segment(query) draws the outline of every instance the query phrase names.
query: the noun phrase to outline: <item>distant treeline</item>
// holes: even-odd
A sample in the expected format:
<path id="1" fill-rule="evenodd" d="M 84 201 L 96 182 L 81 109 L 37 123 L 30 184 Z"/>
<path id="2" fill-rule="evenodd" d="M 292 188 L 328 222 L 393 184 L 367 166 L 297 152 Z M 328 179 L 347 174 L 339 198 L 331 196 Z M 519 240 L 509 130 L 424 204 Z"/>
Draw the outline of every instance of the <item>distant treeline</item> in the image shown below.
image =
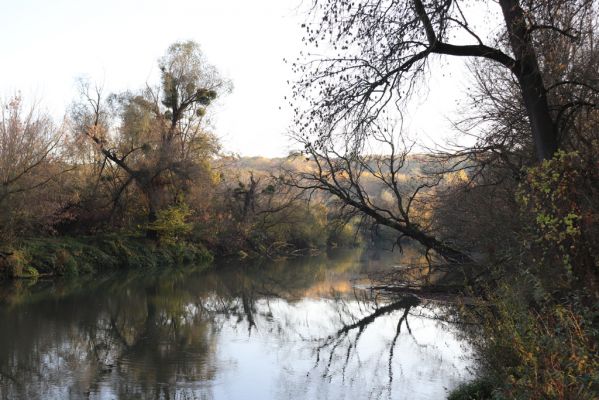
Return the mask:
<path id="1" fill-rule="evenodd" d="M 87 81 L 80 81 L 80 95 L 73 102 L 62 121 L 53 121 L 38 104 L 16 95 L 3 101 L 0 117 L 0 276 L 34 276 L 39 273 L 67 274 L 101 269 L 105 266 L 139 264 L 135 259 L 143 256 L 143 246 L 154 248 L 162 261 L 195 261 L 197 250 L 219 255 L 279 257 L 284 255 L 301 254 L 328 246 L 351 245 L 360 240 L 351 221 L 336 219 L 333 205 L 323 197 L 310 197 L 285 185 L 277 162 L 256 163 L 223 153 L 217 135 L 209 130 L 210 106 L 230 89 L 230 84 L 204 58 L 196 43 L 174 43 L 159 61 L 161 80 L 144 88 L 117 93 L 104 93 L 101 87 Z"/>

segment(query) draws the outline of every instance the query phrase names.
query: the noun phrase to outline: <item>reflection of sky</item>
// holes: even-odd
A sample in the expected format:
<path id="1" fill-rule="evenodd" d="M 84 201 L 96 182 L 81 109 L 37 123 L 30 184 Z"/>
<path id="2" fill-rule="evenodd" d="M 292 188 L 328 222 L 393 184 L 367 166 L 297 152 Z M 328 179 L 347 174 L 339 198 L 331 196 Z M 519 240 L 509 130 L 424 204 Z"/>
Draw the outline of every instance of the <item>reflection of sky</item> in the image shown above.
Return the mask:
<path id="1" fill-rule="evenodd" d="M 238 326 L 224 329 L 220 337 L 218 358 L 223 365 L 228 365 L 216 380 L 214 394 L 216 399 L 266 399 L 270 398 L 309 399 L 330 399 L 385 398 L 391 393 L 394 398 L 427 399 L 444 399 L 448 389 L 469 377 L 466 368 L 470 365 L 464 358 L 464 350 L 452 332 L 433 319 L 409 316 L 408 321 L 413 335 L 404 327 L 395 345 L 392 363 L 392 384 L 389 392 L 389 350 L 402 310 L 378 318 L 364 330 L 355 348 L 350 349 L 348 363 L 344 370 L 349 344 L 354 343 L 357 329 L 335 349 L 330 367 L 327 366 L 333 345 L 321 350 L 320 361 L 316 362 L 316 347 L 342 326 L 335 301 L 329 300 L 318 301 L 307 299 L 293 305 L 280 301 L 270 302 L 269 308 L 264 301 L 258 305 L 258 313 L 270 308 L 274 315 L 274 323 L 264 318 L 257 318 L 255 330 L 250 335 Z M 357 317 L 367 315 L 360 311 L 360 305 L 355 301 L 348 304 L 348 314 Z M 353 323 L 347 316 L 343 322 Z"/>
<path id="2" fill-rule="evenodd" d="M 361 321 L 376 309 L 368 291 L 354 291 L 350 281 L 357 273 L 381 264 L 395 265 L 388 260 L 357 258 L 355 254 L 347 257 L 299 260 L 291 264 L 262 266 L 258 269 L 215 270 L 207 274 L 185 275 L 180 278 L 148 277 L 150 284 L 136 277 L 114 289 L 108 284 L 86 292 L 57 298 L 51 296 L 43 301 L 0 311 L 0 326 L 15 327 L 10 333 L 0 330 L 0 399 L 15 398 L 11 381 L 2 379 L 1 373 L 11 373 L 25 384 L 18 392 L 22 398 L 35 399 L 91 398 L 96 399 L 163 397 L 167 395 L 179 399 L 357 399 L 377 398 L 441 399 L 446 397 L 447 389 L 470 377 L 465 358 L 469 353 L 454 336 L 453 327 L 435 319 L 435 305 L 413 307 L 407 317 L 411 334 L 404 320 L 399 336 L 392 347 L 398 322 L 404 314 L 403 307 L 379 316 L 361 330 L 357 327 L 348 331 L 346 336 L 336 336 L 340 329 Z M 250 310 L 256 324 L 250 329 L 247 321 Z M 388 304 L 392 299 L 379 299 L 379 308 Z M 389 369 L 391 347 L 394 352 Z M 260 295 L 262 290 L 274 296 Z"/>

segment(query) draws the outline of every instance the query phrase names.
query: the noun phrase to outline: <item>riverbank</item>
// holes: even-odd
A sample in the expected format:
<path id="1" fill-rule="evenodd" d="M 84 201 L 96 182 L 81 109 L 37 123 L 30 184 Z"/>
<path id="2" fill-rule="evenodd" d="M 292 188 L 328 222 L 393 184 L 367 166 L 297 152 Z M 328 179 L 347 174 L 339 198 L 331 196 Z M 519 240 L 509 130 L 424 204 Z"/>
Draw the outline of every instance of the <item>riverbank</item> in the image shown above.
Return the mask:
<path id="1" fill-rule="evenodd" d="M 12 246 L 0 250 L 0 279 L 25 279 L 43 276 L 75 276 L 124 269 L 134 269 L 148 267 L 171 266 L 194 264 L 207 264 L 214 258 L 211 252 L 201 245 L 181 241 L 176 243 L 160 244 L 140 236 L 126 235 L 107 234 L 95 236 L 41 238 L 25 239 Z"/>
<path id="2" fill-rule="evenodd" d="M 524 274 L 499 278 L 493 286 L 487 287 L 484 293 L 485 302 L 478 304 L 462 304 L 457 310 L 457 319 L 464 327 L 463 332 L 474 352 L 477 362 L 476 379 L 462 385 L 450 394 L 448 400 L 537 399 L 596 399 L 599 392 L 599 362 L 598 353 L 599 333 L 598 327 L 599 305 L 593 297 L 581 290 L 571 290 L 556 299 L 542 292 L 535 286 L 536 293 L 532 293 L 530 288 L 534 282 L 530 276 L 526 280 Z"/>

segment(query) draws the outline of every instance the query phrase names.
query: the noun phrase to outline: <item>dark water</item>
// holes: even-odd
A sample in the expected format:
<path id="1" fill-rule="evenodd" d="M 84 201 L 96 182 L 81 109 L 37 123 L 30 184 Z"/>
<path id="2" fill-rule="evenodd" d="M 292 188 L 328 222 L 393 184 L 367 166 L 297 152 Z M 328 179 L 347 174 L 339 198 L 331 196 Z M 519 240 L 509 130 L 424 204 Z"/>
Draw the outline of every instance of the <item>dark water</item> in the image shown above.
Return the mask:
<path id="1" fill-rule="evenodd" d="M 11 399 L 389 399 L 444 399 L 451 388 L 469 378 L 469 350 L 456 336 L 456 328 L 438 319 L 443 313 L 443 304 L 428 302 L 416 305 L 413 300 L 387 297 L 365 290 L 364 272 L 394 263 L 386 259 L 370 258 L 367 253 L 356 251 L 291 261 L 250 266 L 221 266 L 208 271 L 181 270 L 133 272 L 99 280 L 31 283 L 23 281 L 0 287 L 0 399 Z"/>

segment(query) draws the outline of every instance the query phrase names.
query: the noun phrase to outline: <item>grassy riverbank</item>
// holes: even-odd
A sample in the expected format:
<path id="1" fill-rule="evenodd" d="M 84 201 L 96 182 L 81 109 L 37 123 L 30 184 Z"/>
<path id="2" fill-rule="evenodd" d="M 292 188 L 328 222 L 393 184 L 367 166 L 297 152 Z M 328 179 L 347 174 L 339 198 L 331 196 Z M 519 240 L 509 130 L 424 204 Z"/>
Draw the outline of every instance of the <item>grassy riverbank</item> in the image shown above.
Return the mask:
<path id="1" fill-rule="evenodd" d="M 111 234 L 96 236 L 66 237 L 25 239 L 9 248 L 2 249 L 2 257 L 0 257 L 0 279 L 23 278 L 34 278 L 38 276 L 76 276 L 126 268 L 130 269 L 161 266 L 170 266 L 207 263 L 213 260 L 213 256 L 209 251 L 200 245 L 183 242 L 168 244 L 158 244 L 142 237 Z"/>

